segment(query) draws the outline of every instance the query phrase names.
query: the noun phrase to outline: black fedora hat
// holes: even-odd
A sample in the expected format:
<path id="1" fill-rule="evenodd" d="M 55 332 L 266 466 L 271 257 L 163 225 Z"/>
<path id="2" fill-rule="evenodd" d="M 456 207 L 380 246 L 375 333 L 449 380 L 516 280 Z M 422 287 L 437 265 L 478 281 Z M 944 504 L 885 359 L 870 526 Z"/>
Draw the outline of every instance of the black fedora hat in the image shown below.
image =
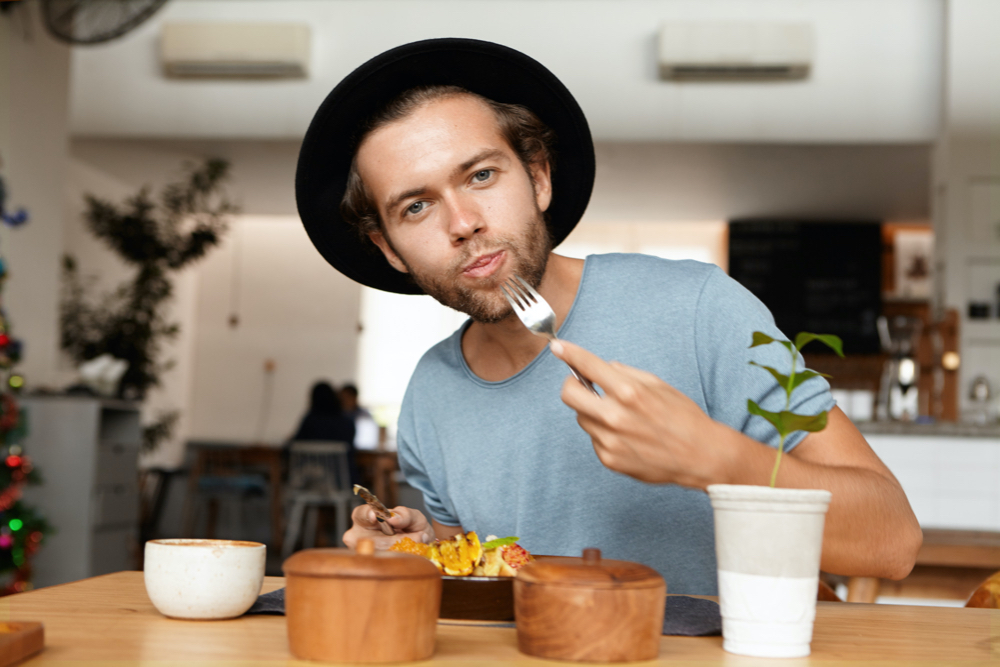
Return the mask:
<path id="1" fill-rule="evenodd" d="M 585 212 L 592 190 L 595 171 L 593 141 L 583 112 L 566 87 L 544 66 L 522 53 L 498 44 L 471 39 L 445 38 L 415 42 L 389 50 L 361 65 L 336 86 L 318 109 L 305 136 L 298 159 L 295 188 L 298 211 L 313 244 L 330 264 L 357 282 L 380 290 L 408 294 L 423 293 L 406 275 L 394 270 L 371 243 L 361 240 L 354 228 L 343 220 L 339 211 L 361 125 L 383 107 L 408 88 L 429 85 L 456 85 L 498 102 L 520 104 L 532 110 L 556 135 L 552 202 L 548 211 L 554 246 L 564 240 Z"/>

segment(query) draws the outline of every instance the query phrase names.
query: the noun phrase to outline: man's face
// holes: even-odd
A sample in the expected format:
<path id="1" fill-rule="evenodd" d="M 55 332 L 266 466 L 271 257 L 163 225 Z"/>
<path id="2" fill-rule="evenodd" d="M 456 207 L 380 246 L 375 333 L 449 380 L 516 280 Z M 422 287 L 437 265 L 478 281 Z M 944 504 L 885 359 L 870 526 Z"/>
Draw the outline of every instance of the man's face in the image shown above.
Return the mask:
<path id="1" fill-rule="evenodd" d="M 358 171 L 378 209 L 385 231 L 370 235 L 395 269 L 410 273 L 419 286 L 438 301 L 481 322 L 497 323 L 512 312 L 498 285 L 515 273 L 536 287 L 541 282 L 551 245 L 542 214 L 550 204 L 551 186 L 547 164 L 531 168 L 535 184 L 501 134 L 494 114 L 485 104 L 468 96 L 458 96 L 428 103 L 403 119 L 377 130 L 364 140 L 357 154 Z"/>

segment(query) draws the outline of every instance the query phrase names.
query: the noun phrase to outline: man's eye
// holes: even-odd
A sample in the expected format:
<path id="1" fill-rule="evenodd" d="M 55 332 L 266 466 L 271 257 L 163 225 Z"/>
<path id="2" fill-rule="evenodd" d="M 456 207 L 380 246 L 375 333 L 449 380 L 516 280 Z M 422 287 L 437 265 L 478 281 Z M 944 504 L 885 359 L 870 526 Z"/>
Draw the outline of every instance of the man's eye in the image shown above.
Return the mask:
<path id="1" fill-rule="evenodd" d="M 473 180 L 479 182 L 483 182 L 489 179 L 492 175 L 494 170 L 490 169 L 486 169 L 478 172 L 474 175 Z"/>
<path id="2" fill-rule="evenodd" d="M 414 215 L 418 214 L 424 210 L 426 203 L 422 201 L 418 201 L 413 203 L 406 209 L 406 213 L 410 215 Z"/>

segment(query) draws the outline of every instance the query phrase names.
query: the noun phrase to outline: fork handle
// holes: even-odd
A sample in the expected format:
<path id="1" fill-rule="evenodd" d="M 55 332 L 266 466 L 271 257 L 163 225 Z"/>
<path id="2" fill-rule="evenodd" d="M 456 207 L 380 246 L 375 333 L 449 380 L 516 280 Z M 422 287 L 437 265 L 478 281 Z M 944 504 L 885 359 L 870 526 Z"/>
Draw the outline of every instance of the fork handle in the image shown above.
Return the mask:
<path id="1" fill-rule="evenodd" d="M 576 368 L 571 365 L 567 364 L 575 378 L 596 396 L 600 397 L 600 395 L 595 388 L 592 382 L 583 376 Z"/>

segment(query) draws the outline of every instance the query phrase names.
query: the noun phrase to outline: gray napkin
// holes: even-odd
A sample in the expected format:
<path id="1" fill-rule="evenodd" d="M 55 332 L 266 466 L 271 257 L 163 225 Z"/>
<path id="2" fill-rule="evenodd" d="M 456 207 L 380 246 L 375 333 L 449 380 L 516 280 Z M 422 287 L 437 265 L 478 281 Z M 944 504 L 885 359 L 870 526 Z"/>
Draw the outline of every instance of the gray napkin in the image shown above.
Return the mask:
<path id="1" fill-rule="evenodd" d="M 246 613 L 248 615 L 262 614 L 275 615 L 285 615 L 284 602 L 284 595 L 285 589 L 281 588 L 266 594 L 261 594 Z"/>
<path id="2" fill-rule="evenodd" d="M 719 605 L 714 601 L 677 595 L 667 597 L 663 627 L 663 635 L 696 636 L 721 635 L 721 618 Z M 260 596 L 246 614 L 263 614 L 284 615 L 284 588 Z M 504 623 L 503 627 L 514 627 L 513 623 Z"/>
<path id="3" fill-rule="evenodd" d="M 680 595 L 673 595 L 667 598 L 663 627 L 663 635 L 696 636 L 703 636 L 722 635 L 722 624 L 719 604 L 714 601 Z"/>

